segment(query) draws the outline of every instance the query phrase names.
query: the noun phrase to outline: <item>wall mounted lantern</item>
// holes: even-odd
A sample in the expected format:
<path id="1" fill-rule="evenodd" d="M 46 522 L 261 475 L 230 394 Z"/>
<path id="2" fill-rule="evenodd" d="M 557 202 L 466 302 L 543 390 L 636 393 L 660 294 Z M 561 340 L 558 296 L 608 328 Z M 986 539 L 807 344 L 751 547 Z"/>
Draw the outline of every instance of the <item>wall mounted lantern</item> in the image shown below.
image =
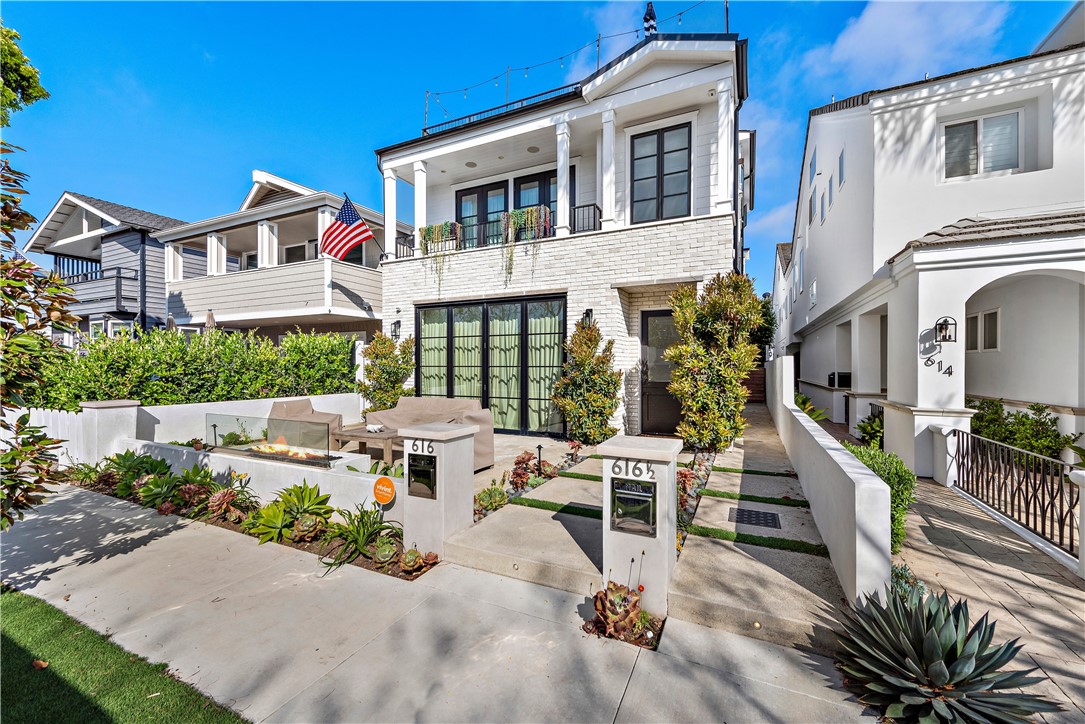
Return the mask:
<path id="1" fill-rule="evenodd" d="M 392 322 L 390 332 L 391 339 L 395 342 L 399 341 L 401 330 L 401 322 L 398 320 Z"/>
<path id="2" fill-rule="evenodd" d="M 936 341 L 940 343 L 957 342 L 957 323 L 952 317 L 943 317 L 935 323 L 935 333 Z"/>
<path id="3" fill-rule="evenodd" d="M 582 323 L 585 325 L 590 325 L 593 320 L 593 311 L 590 307 L 584 310 L 582 317 Z"/>

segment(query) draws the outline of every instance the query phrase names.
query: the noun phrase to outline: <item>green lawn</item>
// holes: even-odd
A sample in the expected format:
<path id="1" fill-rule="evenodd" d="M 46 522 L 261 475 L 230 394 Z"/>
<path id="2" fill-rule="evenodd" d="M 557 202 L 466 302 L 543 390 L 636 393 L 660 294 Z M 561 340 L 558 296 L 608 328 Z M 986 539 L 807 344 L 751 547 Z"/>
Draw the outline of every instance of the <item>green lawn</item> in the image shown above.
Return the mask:
<path id="1" fill-rule="evenodd" d="M 243 722 L 240 717 L 167 674 L 165 664 L 152 664 L 130 653 L 41 600 L 5 587 L 0 596 L 0 686 L 4 724 L 59 721 L 102 722 Z M 40 670 L 33 666 L 35 659 L 48 662 L 48 667 Z"/>

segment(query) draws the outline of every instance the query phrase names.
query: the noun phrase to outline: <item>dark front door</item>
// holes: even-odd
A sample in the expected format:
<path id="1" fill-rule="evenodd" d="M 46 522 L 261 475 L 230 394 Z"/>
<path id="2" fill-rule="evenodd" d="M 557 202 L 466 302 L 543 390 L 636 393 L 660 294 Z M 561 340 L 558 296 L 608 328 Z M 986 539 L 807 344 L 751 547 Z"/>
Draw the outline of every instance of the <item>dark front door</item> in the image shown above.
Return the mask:
<path id="1" fill-rule="evenodd" d="M 641 432 L 655 434 L 674 434 L 681 415 L 679 402 L 666 389 L 670 381 L 672 365 L 663 356 L 665 350 L 677 342 L 678 338 L 670 310 L 642 312 L 641 323 L 641 418 Z"/>

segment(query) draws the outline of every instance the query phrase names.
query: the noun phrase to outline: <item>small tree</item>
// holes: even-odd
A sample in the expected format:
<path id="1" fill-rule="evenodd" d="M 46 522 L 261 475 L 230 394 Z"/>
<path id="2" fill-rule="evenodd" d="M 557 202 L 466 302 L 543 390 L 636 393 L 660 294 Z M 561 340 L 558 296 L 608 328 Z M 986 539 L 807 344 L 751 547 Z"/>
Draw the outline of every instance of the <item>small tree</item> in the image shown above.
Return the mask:
<path id="1" fill-rule="evenodd" d="M 362 412 L 378 411 L 395 407 L 400 397 L 412 395 L 412 391 L 403 386 L 414 370 L 414 337 L 408 337 L 397 344 L 389 337 L 378 331 L 372 342 L 363 349 L 364 369 L 364 381 L 359 383 L 358 391 L 370 405 Z"/>
<path id="2" fill-rule="evenodd" d="M 38 70 L 32 65 L 19 46 L 20 34 L 9 27 L 1 27 L 0 32 L 0 66 L 2 70 L 3 85 L 0 89 L 0 126 L 7 128 L 10 120 L 10 114 L 40 100 L 48 98 L 49 94 L 40 84 L 40 75 Z"/>
<path id="3" fill-rule="evenodd" d="M 758 349 L 750 340 L 750 334 L 762 324 L 762 303 L 754 293 L 752 281 L 744 275 L 730 273 L 725 277 L 718 274 L 704 285 L 700 297 L 692 286 L 682 287 L 671 295 L 670 301 L 679 342 L 666 350 L 663 356 L 673 364 L 668 390 L 680 401 L 682 416 L 677 431 L 688 447 L 711 452 L 731 444 L 745 429 L 745 421 L 741 416 L 748 394 L 742 383 L 756 364 Z"/>
<path id="4" fill-rule="evenodd" d="M 569 440 L 583 444 L 596 445 L 613 436 L 618 431 L 609 423 L 619 404 L 618 395 L 621 387 L 622 373 L 613 368 L 613 340 L 607 340 L 600 351 L 603 336 L 596 323 L 580 320 L 576 325 L 574 332 L 564 346 L 570 360 L 564 364 L 563 376 L 555 383 L 552 399 L 566 421 Z"/>

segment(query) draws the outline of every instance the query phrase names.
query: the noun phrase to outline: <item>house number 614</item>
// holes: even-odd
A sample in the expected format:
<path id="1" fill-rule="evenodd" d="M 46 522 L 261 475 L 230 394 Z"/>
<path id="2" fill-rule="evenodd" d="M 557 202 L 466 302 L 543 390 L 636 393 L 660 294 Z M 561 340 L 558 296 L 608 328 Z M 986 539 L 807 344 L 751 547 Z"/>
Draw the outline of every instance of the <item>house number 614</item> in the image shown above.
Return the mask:
<path id="1" fill-rule="evenodd" d="M 612 475 L 619 477 L 627 477 L 639 479 L 655 480 L 655 475 L 653 467 L 649 462 L 640 460 L 620 459 L 616 459 L 612 465 Z"/>
<path id="2" fill-rule="evenodd" d="M 411 447 L 411 452 L 423 454 L 433 454 L 434 450 L 432 441 L 420 440 L 412 440 Z"/>
<path id="3" fill-rule="evenodd" d="M 924 361 L 925 366 L 929 367 L 936 366 L 939 373 L 949 376 L 953 376 L 953 366 L 949 365 L 943 369 L 943 365 L 942 361 L 930 356 Z"/>

